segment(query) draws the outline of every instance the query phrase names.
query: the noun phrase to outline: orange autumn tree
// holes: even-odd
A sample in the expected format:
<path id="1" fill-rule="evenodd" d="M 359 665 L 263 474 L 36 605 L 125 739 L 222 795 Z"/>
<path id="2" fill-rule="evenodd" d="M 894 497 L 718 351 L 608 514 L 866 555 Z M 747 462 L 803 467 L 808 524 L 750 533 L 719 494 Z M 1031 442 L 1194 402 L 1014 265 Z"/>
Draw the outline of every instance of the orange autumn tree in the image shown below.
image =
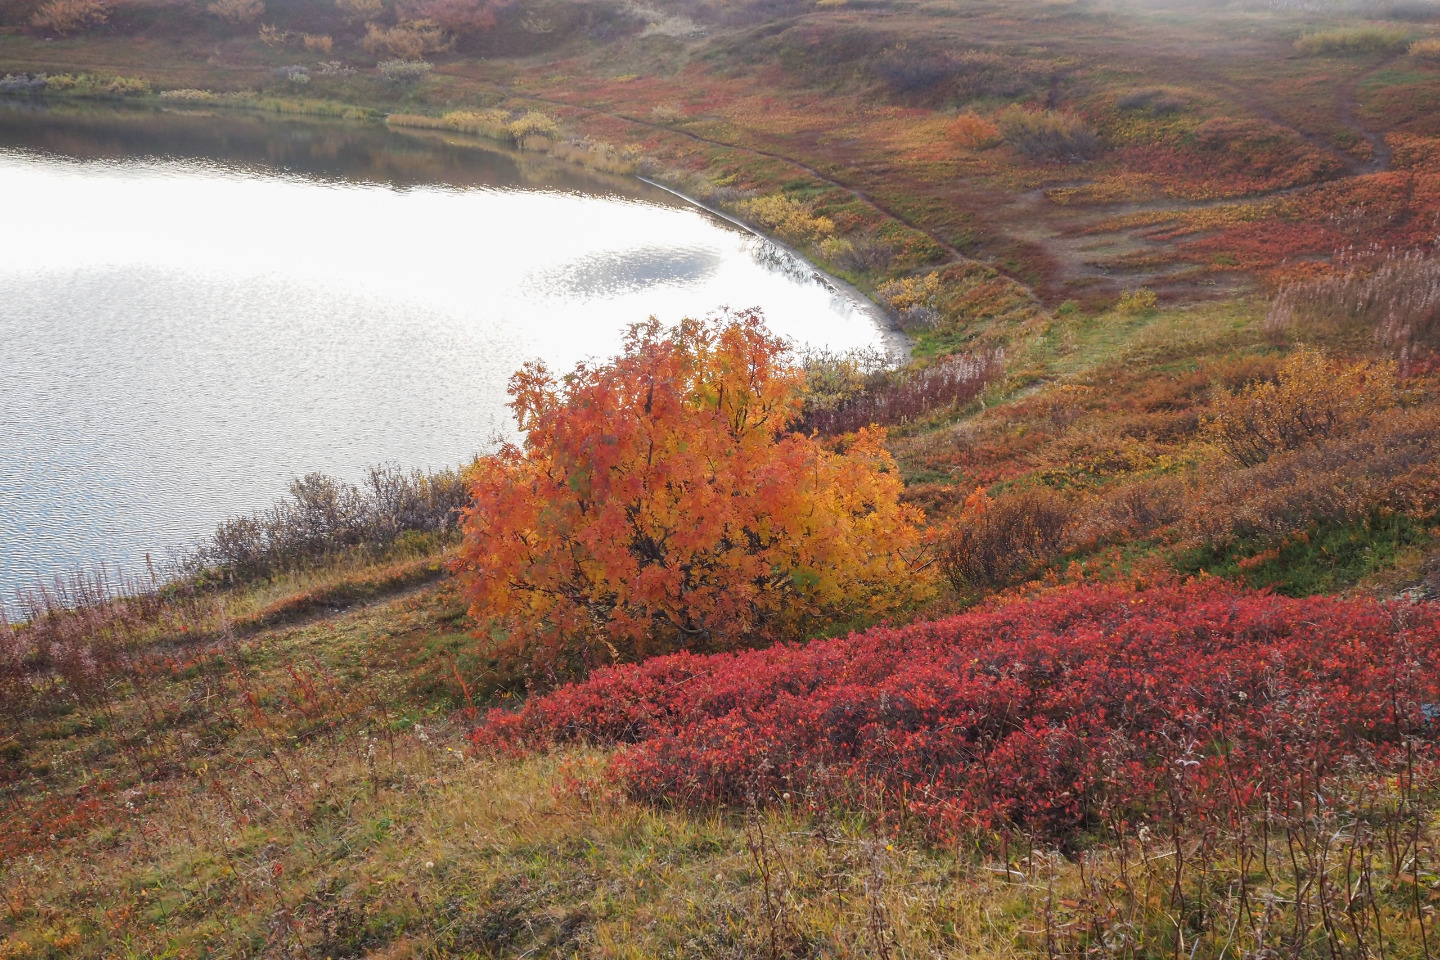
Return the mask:
<path id="1" fill-rule="evenodd" d="M 899 502 L 902 484 L 880 431 L 863 431 L 848 440 L 842 453 L 790 429 L 800 415 L 803 374 L 756 313 L 746 313 L 719 321 L 687 320 L 667 331 L 654 320 L 631 328 L 621 355 L 604 365 L 583 364 L 558 381 L 541 364 L 529 364 L 510 381 L 511 407 L 527 439 L 480 460 L 471 474 L 473 501 L 463 520 L 465 537 L 458 562 L 472 610 L 501 659 L 543 681 L 578 675 L 601 663 L 636 660 L 673 650 L 719 650 L 796 638 L 826 622 L 881 613 L 921 596 L 925 581 L 912 575 L 906 554 L 918 544 L 919 511 Z"/>

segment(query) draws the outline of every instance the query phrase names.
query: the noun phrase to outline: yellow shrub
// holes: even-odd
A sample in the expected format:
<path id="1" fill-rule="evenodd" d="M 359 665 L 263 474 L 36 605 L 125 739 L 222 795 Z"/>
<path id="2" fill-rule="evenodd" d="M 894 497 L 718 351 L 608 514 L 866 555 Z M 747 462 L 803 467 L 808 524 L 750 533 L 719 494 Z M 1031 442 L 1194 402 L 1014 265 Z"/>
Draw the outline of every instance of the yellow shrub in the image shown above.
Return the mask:
<path id="1" fill-rule="evenodd" d="M 774 233 L 785 241 L 793 243 L 816 243 L 835 233 L 835 224 L 827 217 L 814 215 L 809 205 L 781 194 L 775 194 L 747 200 L 740 205 L 741 214 L 754 223 Z"/>
<path id="2" fill-rule="evenodd" d="M 1284 361 L 1275 380 L 1255 382 L 1234 393 L 1225 390 L 1216 398 L 1203 424 L 1207 433 L 1231 458 L 1249 467 L 1260 463 L 1274 454 L 1323 439 L 1338 430 L 1354 426 L 1375 413 L 1399 403 L 1394 364 L 1362 362 L 1347 364 L 1334 364 L 1321 351 L 1303 346 Z"/>
<path id="3" fill-rule="evenodd" d="M 374 23 L 366 23 L 367 33 L 360 43 L 366 51 L 376 55 L 388 55 L 398 59 L 415 60 L 428 53 L 447 49 L 451 42 L 443 29 L 432 21 L 404 21 L 392 27 L 383 27 Z"/>
<path id="4" fill-rule="evenodd" d="M 1118 300 L 1116 309 L 1123 314 L 1132 315 L 1143 314 L 1155 309 L 1158 304 L 1158 298 L 1155 292 L 1147 286 L 1135 289 L 1123 291 Z"/>
<path id="5" fill-rule="evenodd" d="M 888 306 L 897 312 L 903 312 L 915 307 L 926 306 L 934 306 L 934 299 L 942 288 L 939 273 L 933 272 L 920 277 L 905 277 L 881 285 L 876 291 L 878 297 Z"/>
<path id="6" fill-rule="evenodd" d="M 547 140 L 557 139 L 559 135 L 559 129 L 555 119 L 542 112 L 530 111 L 509 123 L 508 128 L 511 136 L 518 146 L 530 146 L 526 142 L 532 138 Z"/>
<path id="7" fill-rule="evenodd" d="M 333 40 L 331 36 L 327 35 L 317 35 L 305 34 L 301 36 L 304 48 L 308 51 L 328 54 L 332 51 L 333 45 Z"/>

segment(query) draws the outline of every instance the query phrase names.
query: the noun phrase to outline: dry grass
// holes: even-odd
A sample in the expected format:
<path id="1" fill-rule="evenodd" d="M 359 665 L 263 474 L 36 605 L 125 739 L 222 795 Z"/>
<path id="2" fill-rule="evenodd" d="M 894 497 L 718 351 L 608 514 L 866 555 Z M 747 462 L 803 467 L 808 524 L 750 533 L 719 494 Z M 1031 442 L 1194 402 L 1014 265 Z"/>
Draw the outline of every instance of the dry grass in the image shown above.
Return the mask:
<path id="1" fill-rule="evenodd" d="M 1308 55 L 1344 55 L 1389 54 L 1403 52 L 1409 44 L 1409 34 L 1401 29 L 1390 27 L 1367 26 L 1330 29 L 1308 33 L 1295 41 L 1295 50 Z"/>
<path id="2" fill-rule="evenodd" d="M 1168 838 L 1139 833 L 1116 845 L 1063 853 L 1010 838 L 994 860 L 923 844 L 910 835 L 903 806 L 887 802 L 847 813 L 804 798 L 773 797 L 769 810 L 689 814 L 625 801 L 599 776 L 605 755 L 577 748 L 524 760 L 479 759 L 465 750 L 467 678 L 475 674 L 445 585 L 338 616 L 178 655 L 177 668 L 101 706 L 83 703 L 7 728 L 0 740 L 0 890 L 0 957 L 503 956 L 630 958 L 695 954 L 718 958 L 810 956 L 1083 956 L 1104 941 L 1128 958 L 1174 953 L 1179 923 L 1187 957 L 1225 957 L 1230 936 L 1301 944 L 1293 956 L 1325 956 L 1326 924 L 1345 924 L 1336 943 L 1375 944 L 1375 923 L 1344 910 L 1348 880 L 1367 877 L 1389 950 L 1408 956 L 1421 931 L 1404 920 L 1408 874 L 1387 874 L 1393 857 L 1436 842 L 1429 827 L 1388 847 L 1355 820 L 1376 804 L 1422 804 L 1417 782 L 1357 794 L 1358 810 L 1336 803 L 1276 815 L 1267 842 L 1259 829 L 1198 831 L 1176 851 Z M 1319 883 L 1292 885 L 1286 836 Z"/>
<path id="3" fill-rule="evenodd" d="M 1352 265 L 1343 272 L 1290 284 L 1279 290 L 1265 322 L 1271 332 L 1293 336 L 1366 337 L 1404 362 L 1422 359 L 1440 347 L 1440 259 L 1415 253 L 1386 256 L 1373 265 Z"/>
<path id="4" fill-rule="evenodd" d="M 1100 149 L 1100 142 L 1094 131 L 1079 118 L 1053 110 L 1035 111 L 1011 106 L 996 115 L 995 122 L 1004 140 L 1025 157 L 1034 161 L 1080 162 L 1095 157 Z"/>

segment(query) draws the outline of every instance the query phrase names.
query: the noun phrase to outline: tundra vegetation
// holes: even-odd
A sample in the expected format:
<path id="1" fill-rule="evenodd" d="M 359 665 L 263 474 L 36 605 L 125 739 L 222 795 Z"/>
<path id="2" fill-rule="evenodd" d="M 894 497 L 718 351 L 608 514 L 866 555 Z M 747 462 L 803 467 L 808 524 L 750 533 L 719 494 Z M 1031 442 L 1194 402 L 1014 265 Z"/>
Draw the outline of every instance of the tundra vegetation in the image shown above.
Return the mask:
<path id="1" fill-rule="evenodd" d="M 913 338 L 912 358 L 790 353 L 751 315 L 636 328 L 615 359 L 569 371 L 521 370 L 511 392 L 524 439 L 452 474 L 378 468 L 358 486 L 307 476 L 274 509 L 226 523 L 177 568 L 131 580 L 91 573 L 27 592 L 0 628 L 0 956 L 1020 956 L 1418 958 L 1438 953 L 1436 595 L 1440 590 L 1440 112 L 1440 4 L 1403 2 L 1179 4 L 1052 0 L 623 2 L 557 0 L 0 1 L 0 92 L 23 97 L 387 117 L 397 133 L 481 139 L 609 173 L 642 173 L 726 211 L 860 287 Z"/>

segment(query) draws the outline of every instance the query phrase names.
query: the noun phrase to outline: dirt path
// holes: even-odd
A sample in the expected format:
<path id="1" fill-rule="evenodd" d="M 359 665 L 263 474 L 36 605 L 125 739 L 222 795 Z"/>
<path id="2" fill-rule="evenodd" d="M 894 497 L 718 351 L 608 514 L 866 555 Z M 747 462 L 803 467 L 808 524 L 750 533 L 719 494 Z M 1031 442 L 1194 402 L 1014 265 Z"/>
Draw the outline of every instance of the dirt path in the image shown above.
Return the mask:
<path id="1" fill-rule="evenodd" d="M 1390 169 L 1393 153 L 1383 135 L 1376 133 L 1361 125 L 1356 117 L 1358 104 L 1355 95 L 1356 88 L 1363 81 L 1395 63 L 1399 56 L 1389 59 L 1343 84 L 1339 90 L 1339 120 L 1346 127 L 1369 142 L 1372 148 L 1372 158 L 1359 169 L 1356 173 L 1374 173 Z"/>

